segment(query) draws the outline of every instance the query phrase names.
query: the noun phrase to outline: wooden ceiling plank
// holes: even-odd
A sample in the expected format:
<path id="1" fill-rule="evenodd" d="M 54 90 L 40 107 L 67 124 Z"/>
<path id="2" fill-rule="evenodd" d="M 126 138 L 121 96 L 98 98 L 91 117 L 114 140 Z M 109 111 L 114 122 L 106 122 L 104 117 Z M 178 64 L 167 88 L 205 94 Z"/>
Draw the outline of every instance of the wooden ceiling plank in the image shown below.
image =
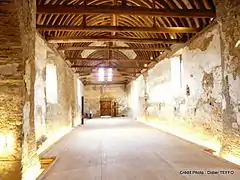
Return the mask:
<path id="1" fill-rule="evenodd" d="M 75 6 L 49 5 L 41 5 L 37 6 L 37 13 L 40 14 L 44 13 L 45 14 L 105 14 L 126 15 L 147 16 L 151 16 L 172 17 L 190 17 L 203 18 L 207 18 L 216 17 L 216 12 L 212 11 L 213 10 L 201 9 L 159 9 L 143 8 L 137 7 L 123 6 L 125 7 L 117 6 L 104 6 L 100 5 L 96 6 L 92 5 L 82 6 Z"/>

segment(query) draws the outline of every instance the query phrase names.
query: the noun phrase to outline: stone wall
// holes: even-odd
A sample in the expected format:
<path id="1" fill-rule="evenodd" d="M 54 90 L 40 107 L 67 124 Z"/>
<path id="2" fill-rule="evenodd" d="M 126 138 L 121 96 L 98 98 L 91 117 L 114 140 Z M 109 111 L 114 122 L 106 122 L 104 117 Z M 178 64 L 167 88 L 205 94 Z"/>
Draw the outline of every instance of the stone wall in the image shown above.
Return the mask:
<path id="1" fill-rule="evenodd" d="M 0 2 L 0 38 L 1 42 L 0 47 L 0 179 L 9 180 L 31 180 L 36 179 L 40 172 L 39 153 L 40 153 L 69 131 L 80 122 L 81 107 L 77 97 L 83 95 L 83 86 L 58 53 L 44 41 L 36 31 L 36 0 L 24 0 L 12 1 L 8 1 Z M 57 77 L 56 81 L 57 87 L 56 92 L 52 93 L 58 95 L 58 101 L 54 104 L 48 103 L 46 97 L 47 83 L 46 69 L 47 63 L 51 63 L 56 66 Z M 47 139 L 44 143 L 39 145 L 39 141 L 44 135 Z M 47 89 L 53 89 L 51 83 Z"/>
<path id="2" fill-rule="evenodd" d="M 39 146 L 38 153 L 40 153 L 47 148 L 53 143 L 67 133 L 74 127 L 80 124 L 81 120 L 81 97 L 83 94 L 83 86 L 81 82 L 74 73 L 61 56 L 55 49 L 47 44 L 42 38 L 39 34 L 37 34 L 36 41 L 37 46 L 36 51 L 36 60 L 37 64 L 36 68 L 37 70 L 35 88 L 36 95 L 35 102 L 35 116 L 36 126 L 38 130 L 36 134 L 39 139 L 38 139 Z"/>
<path id="3" fill-rule="evenodd" d="M 212 149 L 217 152 L 215 153 L 234 162 L 231 156 L 240 157 L 239 150 L 240 143 L 239 142 L 239 90 L 240 86 L 239 81 L 239 47 L 234 47 L 239 39 L 239 14 L 233 11 L 229 19 L 225 18 L 216 23 L 201 33 L 194 39 L 186 45 L 186 47 L 180 50 L 172 56 L 161 61 L 144 76 L 140 76 L 137 80 L 128 85 L 129 93 L 129 108 L 131 106 L 132 116 L 146 123 L 194 142 Z"/>
<path id="4" fill-rule="evenodd" d="M 219 32 L 221 37 L 221 50 L 222 65 L 223 97 L 222 105 L 223 111 L 223 137 L 221 147 L 221 155 L 226 157 L 227 159 L 234 160 L 238 157 L 238 162 L 240 165 L 240 141 L 239 137 L 240 135 L 239 131 L 240 125 L 240 70 L 240 13 L 240 1 L 228 0 L 224 0 L 217 3 L 217 12 L 219 28 Z"/>
<path id="5" fill-rule="evenodd" d="M 36 34 L 36 42 L 35 53 L 36 51 L 35 64 L 36 73 L 34 89 L 35 90 L 34 107 L 35 125 L 36 129 L 35 133 L 38 144 L 41 144 L 41 140 L 43 139 L 46 134 L 46 68 L 47 54 L 48 48 L 45 42 L 42 38 L 40 38 L 39 34 Z"/>
<path id="6" fill-rule="evenodd" d="M 36 13 L 35 0 L 21 0 L 17 1 L 9 0 L 10 1 L 0 2 L 1 9 L 0 14 L 1 19 L 0 24 L 0 87 L 0 139 L 1 144 L 0 161 L 0 179 L 8 180 L 17 179 L 33 179 L 37 176 L 40 166 L 36 151 L 35 129 L 34 122 L 34 92 L 35 70 L 35 39 Z"/>
<path id="7" fill-rule="evenodd" d="M 145 82 L 142 74 L 141 76 L 130 84 L 129 83 L 127 87 L 128 101 L 127 100 L 128 108 L 128 116 L 129 116 L 136 120 L 137 119 L 141 119 L 141 118 L 144 114 L 143 115 L 144 109 L 143 105 L 144 107 L 145 91 Z"/>
<path id="8" fill-rule="evenodd" d="M 46 119 L 47 127 L 47 134 L 55 133 L 55 132 L 59 131 L 59 129 L 67 127 L 72 127 L 73 116 L 72 115 L 72 111 L 74 111 L 74 96 L 75 92 L 74 85 L 74 76 L 72 72 L 67 66 L 67 65 L 61 57 L 55 55 L 54 53 L 48 52 L 47 62 L 47 66 L 49 65 L 53 65 L 56 69 L 56 75 L 57 79 L 56 80 L 55 78 L 57 87 L 56 87 L 57 92 L 51 92 L 47 98 L 47 121 Z M 50 91 L 55 88 L 53 85 L 55 82 L 51 80 L 47 85 L 46 90 L 50 89 Z M 54 74 L 51 73 L 46 75 L 46 79 L 53 77 Z M 56 101 L 54 102 L 49 100 L 50 98 L 55 97 L 56 95 Z"/>
<path id="9" fill-rule="evenodd" d="M 74 126 L 76 126 L 80 124 L 81 124 L 82 112 L 82 96 L 84 96 L 84 86 L 82 82 L 77 78 L 77 75 L 74 75 L 74 80 L 75 78 L 74 82 L 75 96 L 75 104 L 74 108 L 75 106 L 74 121 Z"/>
<path id="10" fill-rule="evenodd" d="M 100 115 L 100 100 L 110 100 L 113 102 L 117 102 L 117 116 L 127 115 L 127 98 L 126 87 L 123 85 L 109 85 L 105 86 L 93 85 L 86 85 L 84 88 L 84 95 L 85 101 L 84 99 L 85 108 L 84 112 L 87 113 L 91 112 L 89 111 L 91 110 L 93 114 L 93 117 L 99 117 Z M 112 114 L 113 116 L 113 111 Z"/>

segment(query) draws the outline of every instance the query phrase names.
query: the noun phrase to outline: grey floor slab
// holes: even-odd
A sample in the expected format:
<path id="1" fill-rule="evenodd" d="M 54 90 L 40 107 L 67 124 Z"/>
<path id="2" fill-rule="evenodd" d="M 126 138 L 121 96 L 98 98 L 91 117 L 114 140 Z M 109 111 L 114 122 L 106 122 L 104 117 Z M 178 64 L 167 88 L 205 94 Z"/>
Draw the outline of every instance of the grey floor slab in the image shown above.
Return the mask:
<path id="1" fill-rule="evenodd" d="M 240 180 L 240 172 L 239 167 L 204 152 L 202 147 L 195 145 L 171 135 L 145 125 L 130 119 L 118 118 L 108 118 L 104 119 L 96 119 L 88 120 L 84 126 L 78 127 L 50 149 L 45 155 L 58 157 L 56 164 L 52 167 L 43 179 L 46 180 Z M 207 174 L 211 171 L 221 172 L 219 170 L 230 171 L 235 174 Z M 183 171 L 190 171 L 194 174 L 182 174 Z M 204 174 L 195 174 L 203 171 Z"/>

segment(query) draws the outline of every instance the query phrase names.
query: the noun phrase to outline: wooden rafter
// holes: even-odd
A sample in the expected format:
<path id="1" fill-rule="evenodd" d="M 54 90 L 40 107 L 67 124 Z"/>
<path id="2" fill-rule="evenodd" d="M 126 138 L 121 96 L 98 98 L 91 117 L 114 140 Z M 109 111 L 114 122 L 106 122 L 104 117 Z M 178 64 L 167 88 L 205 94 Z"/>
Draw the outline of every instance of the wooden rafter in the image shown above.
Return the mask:
<path id="1" fill-rule="evenodd" d="M 114 26 L 91 26 L 87 27 L 81 26 L 62 26 L 44 25 L 37 25 L 37 28 L 41 30 L 50 31 L 70 31 L 89 32 L 138 32 L 157 33 L 195 33 L 200 31 L 201 30 L 200 28 L 184 27 L 163 27 L 159 28 L 153 27 L 134 27 Z"/>
<path id="2" fill-rule="evenodd" d="M 112 26 L 116 27 L 118 23 L 117 21 L 118 17 L 116 14 L 113 14 L 112 17 Z M 114 32 L 111 32 L 112 36 L 115 36 L 116 35 L 116 31 L 112 31 Z M 113 5 L 117 5 L 117 0 L 113 0 Z M 114 45 L 113 44 L 113 46 L 114 46 Z"/>
<path id="3" fill-rule="evenodd" d="M 72 62 L 85 61 L 104 61 L 102 62 L 107 61 L 111 61 L 126 62 L 141 62 L 148 63 L 146 62 L 151 62 L 154 60 L 150 60 L 134 59 L 107 59 L 91 58 L 66 58 L 66 60 L 68 60 Z"/>
<path id="4" fill-rule="evenodd" d="M 61 37 L 49 37 L 45 38 L 47 39 L 49 43 L 72 43 L 91 42 L 109 42 L 120 41 L 128 43 L 132 43 L 151 44 L 173 44 L 181 44 L 186 42 L 186 40 L 172 39 L 160 39 L 154 38 L 156 39 L 150 38 L 134 38 L 116 37 L 111 37 L 87 36 L 83 37 L 77 36 L 76 37 L 70 36 L 63 36 Z"/>
<path id="5" fill-rule="evenodd" d="M 121 50 L 126 50 L 143 51 L 166 51 L 171 49 L 169 48 L 164 48 L 158 47 L 160 48 L 154 47 L 144 47 L 146 48 L 140 47 L 142 48 L 134 47 L 135 48 L 131 47 L 110 47 L 102 46 L 104 47 L 98 46 L 92 46 L 78 47 L 80 46 L 76 47 L 72 46 L 73 47 L 59 47 L 58 50 L 70 51 L 87 50 L 114 50 L 112 51 Z"/>
<path id="6" fill-rule="evenodd" d="M 61 5 L 39 5 L 37 8 L 37 13 L 40 14 L 105 14 L 126 15 L 147 16 L 151 16 L 172 17 L 187 17 L 204 18 L 208 18 L 215 17 L 216 13 L 212 10 L 202 9 L 156 9 L 146 8 L 134 7 L 126 6 L 122 7 L 117 6 L 89 5 L 74 6 L 72 5 L 65 6 Z"/>

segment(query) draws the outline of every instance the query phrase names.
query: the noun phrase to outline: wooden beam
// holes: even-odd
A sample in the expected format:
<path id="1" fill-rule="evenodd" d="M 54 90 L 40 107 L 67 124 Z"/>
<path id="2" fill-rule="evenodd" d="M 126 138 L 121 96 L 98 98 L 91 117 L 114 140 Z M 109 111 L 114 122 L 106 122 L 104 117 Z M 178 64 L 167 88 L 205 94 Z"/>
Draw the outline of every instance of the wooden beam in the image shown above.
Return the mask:
<path id="1" fill-rule="evenodd" d="M 72 67 L 70 68 L 118 68 L 120 67 L 112 66 L 103 66 L 89 65 L 78 65 L 74 64 L 70 66 Z M 122 67 L 122 68 L 127 69 L 131 68 L 129 69 L 133 68 L 131 69 L 136 69 L 136 67 Z M 141 67 L 141 69 L 144 69 L 146 67 Z"/>
<path id="2" fill-rule="evenodd" d="M 113 14 L 112 17 L 112 26 L 117 26 L 118 22 L 118 16 L 115 14 Z M 114 6 L 117 5 L 117 1 L 119 0 L 113 0 L 113 4 Z M 111 32 L 111 35 L 114 36 L 116 35 L 116 32 Z M 114 44 L 113 46 L 115 46 Z"/>
<path id="3" fill-rule="evenodd" d="M 83 14 L 82 21 L 82 26 L 83 28 L 87 26 L 86 20 L 86 16 L 87 15 Z M 37 27 L 38 29 L 38 24 Z"/>
<path id="4" fill-rule="evenodd" d="M 68 5 L 69 6 L 61 5 L 38 5 L 37 8 L 37 13 L 40 14 L 108 14 L 113 15 L 111 14 L 120 15 L 125 15 L 146 16 L 150 16 L 171 17 L 178 17 L 182 18 L 186 17 L 197 18 L 209 18 L 216 17 L 216 12 L 212 10 L 202 9 L 155 9 L 138 7 L 128 6 L 120 7 L 122 6 L 114 6 L 92 5 L 84 5 L 80 6 Z"/>
<path id="5" fill-rule="evenodd" d="M 71 46 L 73 47 L 59 47 L 58 50 L 63 51 L 61 50 L 68 51 L 73 51 L 77 50 L 75 51 L 84 50 L 111 50 L 115 51 L 120 50 L 125 50 L 142 51 L 167 51 L 172 49 L 169 48 L 153 47 L 148 47 L 142 48 L 144 47 L 139 48 L 127 47 L 112 47 L 102 46 L 104 47 L 98 46 L 89 46 L 81 47 L 77 47 Z"/>
<path id="6" fill-rule="evenodd" d="M 126 0 L 122 0 L 122 6 L 125 7 L 127 6 Z"/>
<path id="7" fill-rule="evenodd" d="M 112 78 L 113 82 L 115 80 L 119 80 L 132 79 L 136 79 L 136 77 L 127 77 L 121 76 L 123 77 L 119 76 L 120 77 L 113 76 Z M 79 77 L 79 78 L 84 79 L 98 79 L 98 76 L 93 76 L 89 77 L 91 76 L 88 77 L 84 76 L 86 77 L 80 76 Z M 107 77 L 108 76 L 104 77 L 106 80 Z"/>
<path id="8" fill-rule="evenodd" d="M 86 75 L 79 74 L 79 77 L 99 77 L 99 73 L 95 72 L 97 73 L 93 73 Z M 136 76 L 132 75 L 125 75 L 112 73 L 113 76 L 111 77 L 131 77 L 131 78 Z M 104 77 L 108 77 L 106 74 Z"/>
<path id="9" fill-rule="evenodd" d="M 121 75 L 134 75 L 136 73 L 142 73 L 140 71 L 136 72 L 132 71 L 131 72 L 121 71 L 113 71 L 112 74 Z M 82 75 L 98 74 L 97 73 L 99 72 L 95 71 L 81 71 L 78 70 L 74 72 Z"/>
<path id="10" fill-rule="evenodd" d="M 150 44 L 182 44 L 186 42 L 187 41 L 186 39 L 182 40 L 176 39 L 157 39 L 149 38 L 151 39 L 145 38 L 134 38 L 116 37 L 111 37 L 87 36 L 83 37 L 77 36 L 76 37 L 70 36 L 62 36 L 60 37 L 48 37 L 46 38 L 49 43 L 73 43 L 92 42 L 110 42 L 119 41 L 127 43 L 131 43 Z"/>
<path id="11" fill-rule="evenodd" d="M 41 30 L 50 31 L 69 31 L 88 32 L 137 32 L 156 33 L 196 33 L 202 30 L 200 28 L 184 27 L 163 27 L 159 28 L 155 27 L 137 27 L 117 26 L 90 26 L 86 27 L 82 26 L 62 26 L 44 25 L 37 25 L 37 28 Z"/>
<path id="12" fill-rule="evenodd" d="M 148 63 L 146 62 L 151 62 L 154 60 L 150 60 L 134 59 L 107 59 L 91 58 L 66 58 L 66 60 L 69 60 L 71 62 L 86 61 L 111 61 L 126 62 L 143 62 Z"/>
<path id="13" fill-rule="evenodd" d="M 104 84 L 111 85 L 124 85 L 129 81 L 125 82 L 127 81 L 121 81 L 107 82 L 103 81 L 105 82 L 98 82 L 88 81 L 83 83 L 86 85 L 104 85 L 102 84 L 106 85 Z"/>

